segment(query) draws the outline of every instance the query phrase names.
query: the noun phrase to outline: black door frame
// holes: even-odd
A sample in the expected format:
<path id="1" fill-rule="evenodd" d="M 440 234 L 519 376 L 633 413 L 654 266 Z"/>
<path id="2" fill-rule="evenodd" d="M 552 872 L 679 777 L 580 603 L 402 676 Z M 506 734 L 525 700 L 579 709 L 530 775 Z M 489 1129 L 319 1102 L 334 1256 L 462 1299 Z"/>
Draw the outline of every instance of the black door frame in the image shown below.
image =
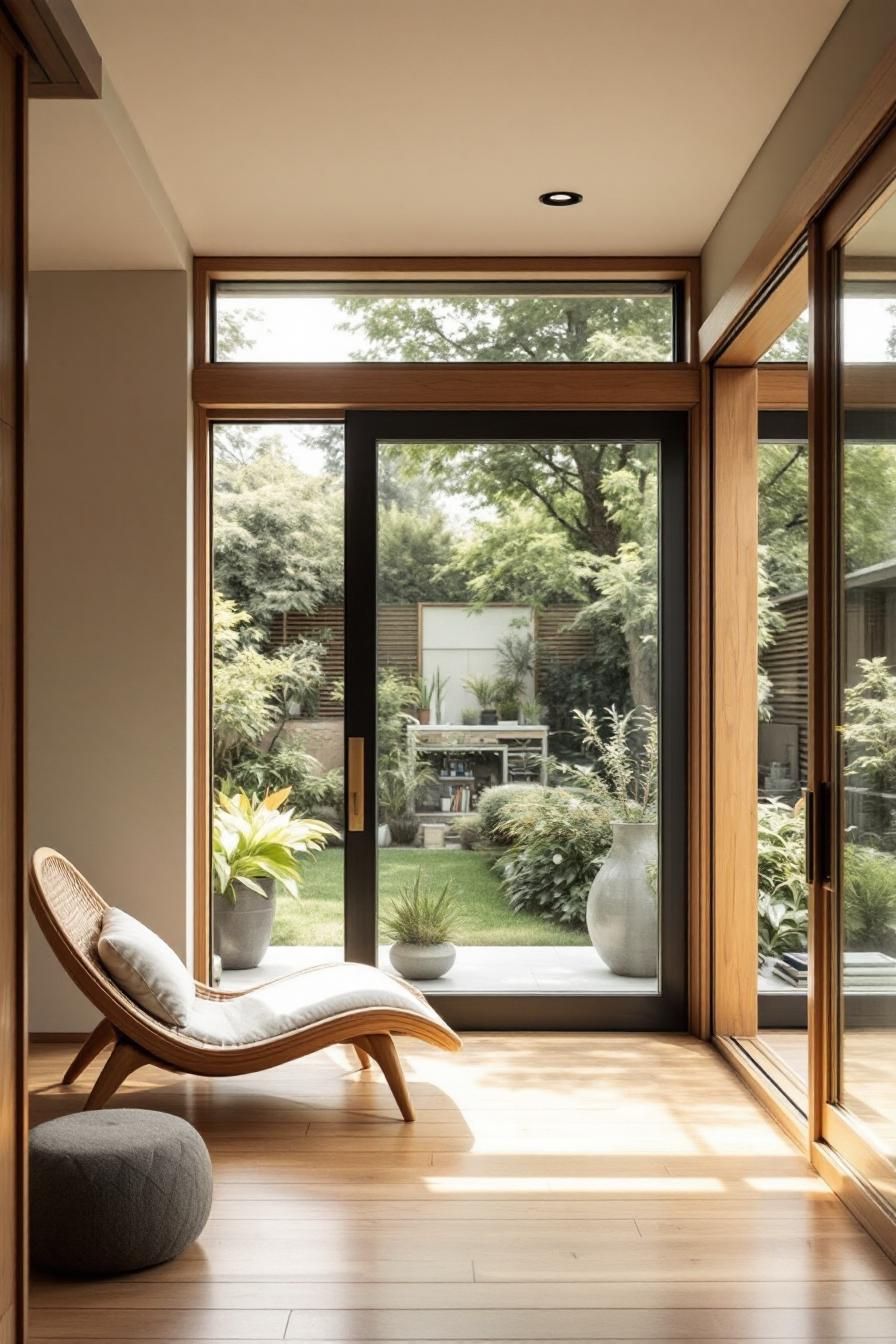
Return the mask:
<path id="1" fill-rule="evenodd" d="M 457 1030 L 687 1030 L 688 726 L 688 417 L 685 412 L 445 411 L 347 411 L 345 418 L 345 738 L 364 738 L 363 797 L 365 824 L 363 830 L 345 830 L 345 946 L 347 959 L 375 964 L 377 953 L 377 872 L 376 707 L 378 664 L 377 641 L 377 442 L 474 441 L 577 439 L 660 443 L 659 563 L 660 855 L 661 884 L 659 994 L 601 993 L 589 994 L 432 993 L 429 998 Z"/>

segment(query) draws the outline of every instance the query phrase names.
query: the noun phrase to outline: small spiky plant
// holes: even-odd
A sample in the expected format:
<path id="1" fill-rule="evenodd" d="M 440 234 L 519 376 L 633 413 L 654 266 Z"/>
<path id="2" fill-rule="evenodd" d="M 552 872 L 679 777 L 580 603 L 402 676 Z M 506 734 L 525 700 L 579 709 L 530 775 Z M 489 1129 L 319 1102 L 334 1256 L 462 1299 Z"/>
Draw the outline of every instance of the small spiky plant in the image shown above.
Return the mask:
<path id="1" fill-rule="evenodd" d="M 451 881 L 446 882 L 440 890 L 430 889 L 424 877 L 423 870 L 419 868 L 413 884 L 401 886 L 391 909 L 382 922 L 384 933 L 398 943 L 426 946 L 433 946 L 451 941 L 453 930 L 459 914 L 451 891 Z"/>

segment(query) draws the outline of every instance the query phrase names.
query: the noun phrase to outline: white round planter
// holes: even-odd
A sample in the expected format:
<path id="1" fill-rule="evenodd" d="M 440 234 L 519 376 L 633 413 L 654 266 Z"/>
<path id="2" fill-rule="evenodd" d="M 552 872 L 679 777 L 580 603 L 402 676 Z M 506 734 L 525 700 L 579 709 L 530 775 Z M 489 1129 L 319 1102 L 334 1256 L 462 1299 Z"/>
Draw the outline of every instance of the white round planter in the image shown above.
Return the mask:
<path id="1" fill-rule="evenodd" d="M 658 925 L 656 882 L 658 849 L 656 823 L 613 822 L 613 843 L 591 887 L 587 904 L 587 928 L 595 949 L 612 973 L 621 976 L 651 978 L 657 974 Z"/>
<path id="2" fill-rule="evenodd" d="M 406 979 L 416 981 L 427 981 L 439 978 L 450 970 L 456 960 L 456 948 L 451 942 L 434 945 L 427 945 L 403 943 L 394 943 L 389 950 L 390 961 L 395 970 Z"/>

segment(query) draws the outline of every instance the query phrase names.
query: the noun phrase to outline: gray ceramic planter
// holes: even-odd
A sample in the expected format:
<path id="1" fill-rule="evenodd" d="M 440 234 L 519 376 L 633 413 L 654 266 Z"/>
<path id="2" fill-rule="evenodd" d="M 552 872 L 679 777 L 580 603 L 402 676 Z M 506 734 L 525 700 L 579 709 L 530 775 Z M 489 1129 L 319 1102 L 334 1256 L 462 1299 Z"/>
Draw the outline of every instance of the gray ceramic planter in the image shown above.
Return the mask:
<path id="1" fill-rule="evenodd" d="M 257 883 L 271 894 L 266 898 L 239 885 L 236 906 L 217 893 L 214 900 L 214 952 L 219 955 L 224 970 L 247 969 L 257 967 L 270 946 L 276 903 L 275 884 L 272 878 L 260 878 Z"/>
<path id="2" fill-rule="evenodd" d="M 427 981 L 439 978 L 450 970 L 456 958 L 456 948 L 451 942 L 434 945 L 426 945 L 403 943 L 395 943 L 390 947 L 389 954 L 392 965 L 405 979 L 416 981 Z"/>

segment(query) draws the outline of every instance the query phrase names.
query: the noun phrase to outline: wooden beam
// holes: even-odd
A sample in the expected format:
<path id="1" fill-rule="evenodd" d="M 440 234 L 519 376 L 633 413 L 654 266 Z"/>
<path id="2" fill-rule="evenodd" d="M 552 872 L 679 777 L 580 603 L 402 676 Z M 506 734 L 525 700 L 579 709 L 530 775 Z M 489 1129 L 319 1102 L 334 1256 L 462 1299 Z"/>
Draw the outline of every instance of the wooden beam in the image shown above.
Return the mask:
<path id="1" fill-rule="evenodd" d="M 717 369 L 713 385 L 713 752 L 713 1013 L 715 1034 L 722 1036 L 754 1035 L 757 1029 L 757 780 L 758 776 L 757 621 L 758 530 L 757 373 L 752 369 Z"/>
<path id="2" fill-rule="evenodd" d="M 753 248 L 725 293 L 702 323 L 699 333 L 700 359 L 709 359 L 719 354 L 742 320 L 755 297 L 785 259 L 813 219 L 833 197 L 870 147 L 886 128 L 896 105 L 896 46 L 894 42 L 872 72 L 846 117 L 838 125 L 820 152 L 789 194 L 777 215 Z"/>
<path id="3" fill-rule="evenodd" d="M 84 98 L 97 99 L 102 96 L 102 64 L 100 56 L 71 0 L 3 0 L 3 6 L 29 50 L 29 96 L 44 98 Z"/>
<path id="4" fill-rule="evenodd" d="M 563 364 L 501 365 L 489 364 L 449 365 L 340 363 L 290 364 L 228 363 L 195 368 L 192 394 L 197 405 L 211 412 L 256 407 L 339 413 L 347 409 L 492 409 L 509 408 L 576 409 L 689 409 L 699 403 L 700 370 L 680 365 L 589 365 Z"/>
<path id="5" fill-rule="evenodd" d="M 774 343 L 803 312 L 808 306 L 808 259 L 804 254 L 787 272 L 768 297 L 756 308 L 718 358 L 717 366 L 746 367 L 757 363 L 763 358 Z"/>
<path id="6" fill-rule="evenodd" d="M 807 364 L 763 364 L 757 367 L 758 387 L 758 406 L 760 410 L 806 410 L 808 405 L 808 369 Z"/>

